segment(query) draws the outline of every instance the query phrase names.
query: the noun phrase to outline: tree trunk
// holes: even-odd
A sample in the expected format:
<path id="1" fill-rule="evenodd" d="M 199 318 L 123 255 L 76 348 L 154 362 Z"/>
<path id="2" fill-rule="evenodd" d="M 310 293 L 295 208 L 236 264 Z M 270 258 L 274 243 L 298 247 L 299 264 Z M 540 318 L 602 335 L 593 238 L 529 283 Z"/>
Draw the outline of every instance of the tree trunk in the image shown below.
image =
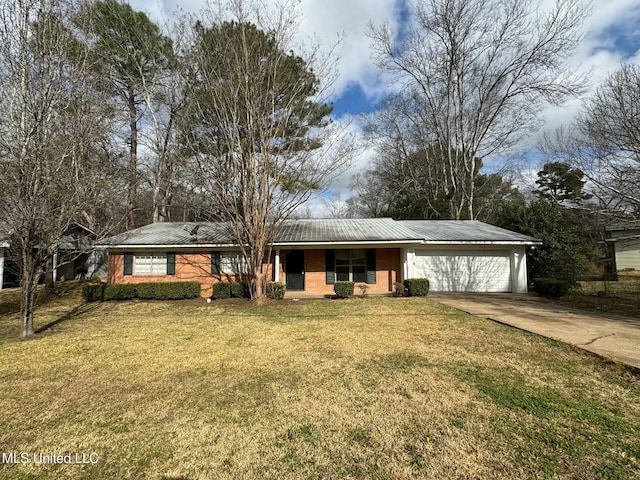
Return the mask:
<path id="1" fill-rule="evenodd" d="M 261 272 L 259 272 L 255 274 L 255 299 L 259 301 L 263 300 L 264 296 L 264 291 L 263 287 L 264 283 L 264 274 Z"/>
<path id="2" fill-rule="evenodd" d="M 128 204 L 127 227 L 128 230 L 136 228 L 137 189 L 138 180 L 137 175 L 137 149 L 138 143 L 137 132 L 137 109 L 134 95 L 129 88 L 128 102 L 130 126 L 130 157 L 129 168 L 128 191 Z"/>
<path id="3" fill-rule="evenodd" d="M 23 260 L 23 268 L 20 281 L 21 287 L 21 312 L 22 316 L 21 331 L 21 337 L 26 338 L 34 336 L 34 311 L 36 303 L 38 276 L 38 269 L 34 260 L 29 253 L 28 249 L 23 248 L 22 254 Z"/>

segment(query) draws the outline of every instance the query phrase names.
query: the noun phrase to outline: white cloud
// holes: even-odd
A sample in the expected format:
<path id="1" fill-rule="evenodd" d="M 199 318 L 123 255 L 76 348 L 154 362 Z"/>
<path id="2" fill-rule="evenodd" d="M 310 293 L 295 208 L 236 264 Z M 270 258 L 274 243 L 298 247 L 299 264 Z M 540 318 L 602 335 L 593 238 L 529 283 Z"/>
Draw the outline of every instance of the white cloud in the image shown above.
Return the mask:
<path id="1" fill-rule="evenodd" d="M 345 33 L 338 67 L 339 71 L 334 88 L 335 95 L 340 95 L 351 83 L 359 84 L 367 96 L 376 100 L 385 92 L 385 85 L 371 63 L 369 46 L 371 40 L 365 35 L 368 23 L 378 24 L 388 21 L 392 27 L 397 27 L 398 0 L 302 0 L 300 4 L 302 15 L 300 38 L 315 35 L 325 46 L 334 45 L 339 34 Z M 577 70 L 590 72 L 590 92 L 599 85 L 606 76 L 618 69 L 623 61 L 640 61 L 640 34 L 636 31 L 640 15 L 640 0 L 594 0 L 592 13 L 584 22 L 585 38 L 569 64 Z M 163 21 L 171 17 L 177 6 L 185 12 L 198 12 L 204 5 L 206 0 L 130 0 L 132 7 L 147 12 L 155 21 Z M 550 107 L 544 112 L 546 121 L 545 128 L 549 129 L 570 124 L 581 108 L 581 99 L 573 99 L 561 107 Z M 332 191 L 341 193 L 344 199 L 349 196 L 348 187 L 352 175 L 368 167 L 375 154 L 372 150 L 364 150 L 349 171 L 335 179 L 331 186 Z M 623 33 L 634 45 L 627 45 L 626 51 L 618 51 L 616 40 Z M 556 0 L 542 0 L 543 8 L 549 8 Z M 351 127 L 357 133 L 361 132 L 357 120 Z M 529 139 L 527 148 L 535 144 L 536 135 Z M 322 207 L 314 207 L 313 211 L 322 212 Z M 266 0 L 272 4 L 277 0 Z"/>
<path id="2" fill-rule="evenodd" d="M 365 35 L 368 23 L 379 24 L 388 20 L 394 26 L 395 0 L 303 0 L 300 5 L 301 20 L 298 38 L 303 42 L 309 37 L 316 36 L 327 49 L 336 43 L 338 37 L 344 35 L 344 39 L 339 50 L 341 54 L 338 64 L 338 77 L 334 86 L 335 94 L 339 96 L 351 83 L 359 83 L 366 95 L 375 98 L 382 94 L 384 87 L 370 61 L 369 50 L 369 38 Z M 153 1 L 143 0 L 129 0 L 134 9 L 144 11 L 155 21 L 163 23 L 172 16 L 178 7 L 186 13 L 198 13 L 206 4 L 206 0 L 157 0 Z M 276 4 L 276 0 L 269 0 L 269 3 Z"/>
<path id="3" fill-rule="evenodd" d="M 361 85 L 366 95 L 374 97 L 378 96 L 384 87 L 381 83 L 375 69 L 371 64 L 369 52 L 369 39 L 366 35 L 366 30 L 369 23 L 379 24 L 385 21 L 394 21 L 394 0 L 307 0 L 302 3 L 303 17 L 301 28 L 302 32 L 314 33 L 327 45 L 335 43 L 337 34 L 345 34 L 338 67 L 339 75 L 335 87 L 337 93 L 344 91 L 350 83 L 355 82 Z"/>

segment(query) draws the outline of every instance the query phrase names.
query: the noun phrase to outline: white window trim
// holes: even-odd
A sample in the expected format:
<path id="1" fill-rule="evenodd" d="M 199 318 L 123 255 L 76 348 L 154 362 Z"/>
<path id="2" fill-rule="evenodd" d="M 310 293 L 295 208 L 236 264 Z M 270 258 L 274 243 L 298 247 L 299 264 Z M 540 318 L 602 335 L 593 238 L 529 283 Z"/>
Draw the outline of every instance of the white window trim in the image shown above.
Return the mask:
<path id="1" fill-rule="evenodd" d="M 220 272 L 224 274 L 244 274 L 248 273 L 248 266 L 241 251 L 222 251 L 220 254 Z"/>
<path id="2" fill-rule="evenodd" d="M 154 254 L 144 255 L 146 254 L 133 254 L 133 275 L 167 275 L 167 255 L 165 254 L 158 255 Z M 149 259 L 148 263 L 141 261 Z"/>

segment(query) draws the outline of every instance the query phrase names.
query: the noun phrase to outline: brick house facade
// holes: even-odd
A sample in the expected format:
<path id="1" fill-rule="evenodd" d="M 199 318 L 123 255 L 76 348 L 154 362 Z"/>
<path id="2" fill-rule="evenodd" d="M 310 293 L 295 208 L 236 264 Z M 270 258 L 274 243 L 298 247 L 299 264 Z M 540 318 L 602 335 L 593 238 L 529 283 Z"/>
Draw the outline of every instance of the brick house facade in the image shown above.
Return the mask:
<path id="1" fill-rule="evenodd" d="M 285 282 L 290 295 L 299 292 L 320 295 L 333 294 L 335 281 L 347 280 L 366 285 L 368 293 L 386 293 L 394 291 L 397 282 L 416 277 L 431 279 L 433 290 L 448 291 L 527 292 L 526 246 L 541 243 L 536 239 L 476 221 L 396 221 L 392 219 L 304 219 L 284 222 L 276 231 L 269 260 L 262 265 L 266 280 Z M 177 281 L 196 281 L 201 284 L 203 297 L 210 296 L 214 282 L 241 280 L 248 270 L 227 224 L 202 222 L 151 224 L 104 240 L 100 246 L 108 250 L 108 283 L 125 283 Z"/>
<path id="2" fill-rule="evenodd" d="M 243 275 L 224 272 L 212 274 L 212 252 L 185 251 L 175 253 L 175 273 L 138 273 L 134 268 L 125 274 L 125 255 L 133 255 L 134 263 L 136 255 L 161 257 L 171 252 L 139 249 L 131 252 L 109 252 L 107 283 L 128 283 L 178 281 L 196 281 L 200 283 L 203 297 L 210 297 L 212 284 L 221 281 L 236 281 L 241 279 Z M 367 285 L 367 293 L 384 293 L 393 291 L 395 282 L 400 281 L 401 259 L 401 250 L 397 248 L 381 248 L 375 249 L 375 283 L 355 282 Z M 304 274 L 303 291 L 312 294 L 333 294 L 334 283 L 327 283 L 326 250 L 316 249 L 305 249 L 304 254 Z M 278 280 L 287 283 L 287 249 L 280 252 L 279 273 L 276 277 L 274 267 L 275 253 L 270 262 L 262 265 L 268 281 Z"/>

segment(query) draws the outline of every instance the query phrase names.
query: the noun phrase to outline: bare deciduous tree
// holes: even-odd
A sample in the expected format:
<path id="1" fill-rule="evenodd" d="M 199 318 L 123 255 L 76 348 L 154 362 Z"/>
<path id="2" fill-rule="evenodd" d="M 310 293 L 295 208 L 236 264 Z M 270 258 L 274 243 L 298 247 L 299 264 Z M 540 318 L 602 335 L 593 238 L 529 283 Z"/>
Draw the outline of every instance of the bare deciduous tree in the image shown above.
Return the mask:
<path id="1" fill-rule="evenodd" d="M 298 23 L 296 5 L 291 1 L 266 11 L 262 2 L 232 1 L 220 12 L 205 11 L 194 28 L 195 47 L 191 60 L 194 91 L 190 106 L 192 129 L 188 140 L 194 160 L 216 208 L 212 218 L 229 223 L 247 264 L 255 298 L 262 298 L 265 273 L 261 265 L 269 258 L 274 229 L 312 195 L 322 190 L 332 178 L 346 166 L 353 146 L 340 127 L 327 119 L 332 108 L 325 103 L 327 82 L 331 77 L 332 58 L 320 58 L 320 49 L 311 47 L 299 55 L 293 52 L 293 36 Z M 236 17 L 229 22 L 229 11 Z"/>
<path id="2" fill-rule="evenodd" d="M 474 218 L 473 210 L 477 159 L 502 153 L 518 144 L 525 134 L 539 126 L 541 108 L 547 103 L 560 104 L 569 96 L 580 94 L 585 79 L 569 71 L 566 60 L 573 53 L 581 38 L 581 25 L 589 10 L 583 0 L 557 0 L 551 9 L 544 11 L 537 2 L 530 0 L 416 0 L 410 25 L 402 34 L 395 34 L 388 25 L 372 26 L 369 31 L 377 66 L 391 76 L 401 102 L 411 108 L 399 111 L 403 115 L 401 133 L 409 130 L 408 149 L 412 154 L 421 149 L 427 156 L 436 154 L 438 163 L 442 161 L 444 177 L 443 187 L 451 201 L 451 216 Z"/>
<path id="3" fill-rule="evenodd" d="M 109 130 L 102 109 L 106 101 L 97 95 L 84 50 L 68 20 L 79 6 L 79 2 L 55 0 L 27 0 L 19 1 L 1 0 L 0 5 L 0 163 L 0 189 L 1 193 L 0 219 L 11 231 L 18 244 L 21 288 L 22 337 L 34 335 L 34 311 L 36 306 L 37 284 L 63 233 L 76 220 L 80 218 L 87 205 L 83 186 L 93 146 L 101 141 Z"/>
<path id="4" fill-rule="evenodd" d="M 640 215 L 640 66 L 633 64 L 627 64 L 607 78 L 591 97 L 586 101 L 584 111 L 578 118 L 577 125 L 582 141 L 578 142 L 579 149 L 573 151 L 574 161 L 600 193 L 600 197 L 611 199 L 616 208 L 625 212 Z"/>

